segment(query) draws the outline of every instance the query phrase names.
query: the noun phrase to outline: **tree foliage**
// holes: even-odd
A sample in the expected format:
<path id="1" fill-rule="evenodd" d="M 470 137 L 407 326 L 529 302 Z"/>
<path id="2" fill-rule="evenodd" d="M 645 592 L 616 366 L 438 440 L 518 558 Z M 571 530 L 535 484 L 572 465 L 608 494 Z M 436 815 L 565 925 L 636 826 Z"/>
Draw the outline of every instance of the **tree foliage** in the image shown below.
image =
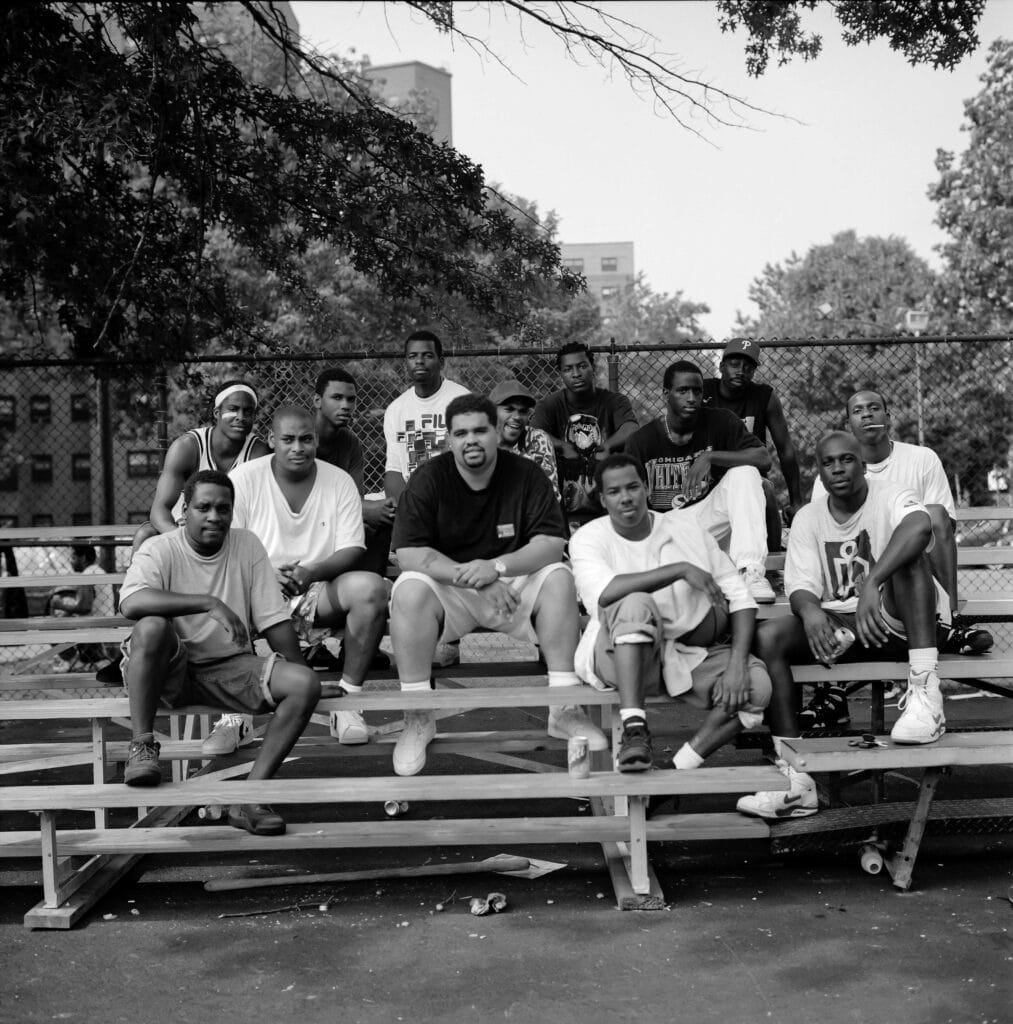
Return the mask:
<path id="1" fill-rule="evenodd" d="M 822 35 L 804 27 L 804 14 L 820 7 L 830 7 L 841 27 L 843 40 L 849 47 L 883 38 L 913 65 L 925 64 L 951 70 L 979 45 L 976 27 L 985 9 L 985 0 L 881 0 L 872 4 L 866 0 L 836 0 L 829 4 L 808 0 L 717 0 L 722 31 L 746 30 L 746 66 L 749 74 L 757 78 L 765 72 L 772 56 L 776 53 L 778 66 L 788 64 L 794 56 L 810 61 L 822 52 Z"/>
<path id="2" fill-rule="evenodd" d="M 1000 39 L 992 43 L 980 93 L 965 102 L 965 122 L 961 129 L 969 134 L 967 148 L 959 155 L 939 149 L 935 163 L 940 176 L 928 191 L 937 205 L 936 222 L 950 237 L 939 248 L 945 265 L 937 295 L 937 307 L 951 329 L 1007 332 L 1013 329 L 1013 42 Z"/>

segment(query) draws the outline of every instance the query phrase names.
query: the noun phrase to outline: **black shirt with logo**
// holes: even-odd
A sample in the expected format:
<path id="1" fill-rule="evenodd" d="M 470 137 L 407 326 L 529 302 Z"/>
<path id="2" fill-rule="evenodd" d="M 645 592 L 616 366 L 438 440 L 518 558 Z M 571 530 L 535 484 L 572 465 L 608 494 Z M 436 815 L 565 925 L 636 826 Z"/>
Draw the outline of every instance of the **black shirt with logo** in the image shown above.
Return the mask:
<path id="1" fill-rule="evenodd" d="M 723 408 L 735 413 L 745 424 L 747 429 L 766 447 L 768 434 L 767 411 L 774 390 L 769 385 L 751 382 L 744 388 L 739 396 L 730 398 L 723 396 L 720 391 L 720 378 L 708 378 L 703 381 L 703 397 L 705 406 L 709 408 Z"/>

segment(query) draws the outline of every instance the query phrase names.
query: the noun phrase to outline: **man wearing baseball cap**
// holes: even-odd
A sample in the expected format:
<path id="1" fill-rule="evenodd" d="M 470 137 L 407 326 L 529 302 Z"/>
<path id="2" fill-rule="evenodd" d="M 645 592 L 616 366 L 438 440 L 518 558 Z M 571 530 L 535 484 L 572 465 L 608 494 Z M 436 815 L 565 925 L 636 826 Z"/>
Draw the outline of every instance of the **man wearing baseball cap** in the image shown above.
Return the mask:
<path id="1" fill-rule="evenodd" d="M 553 443 L 547 431 L 528 425 L 536 400 L 530 391 L 515 378 L 510 378 L 499 383 L 490 394 L 490 399 L 497 408 L 497 428 L 500 448 L 514 452 L 532 460 L 541 468 L 551 483 L 556 499 L 560 500 L 558 473 Z"/>
<path id="2" fill-rule="evenodd" d="M 720 377 L 705 379 L 703 393 L 705 405 L 712 408 L 724 408 L 736 414 L 764 446 L 768 446 L 768 434 L 776 449 L 789 497 L 786 516 L 789 523 L 803 503 L 798 463 L 780 400 L 768 384 L 754 382 L 753 377 L 761 357 L 760 341 L 746 338 L 737 338 L 729 341 L 725 347 L 719 368 Z M 766 513 L 769 551 L 781 550 L 781 520 L 774 487 L 764 474 L 763 484 L 766 501 Z"/>

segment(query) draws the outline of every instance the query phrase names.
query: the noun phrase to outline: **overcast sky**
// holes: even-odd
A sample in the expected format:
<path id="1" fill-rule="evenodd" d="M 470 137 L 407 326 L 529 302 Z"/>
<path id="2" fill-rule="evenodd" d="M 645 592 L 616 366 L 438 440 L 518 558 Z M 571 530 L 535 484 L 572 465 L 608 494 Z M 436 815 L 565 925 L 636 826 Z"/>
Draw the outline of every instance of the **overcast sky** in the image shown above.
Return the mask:
<path id="1" fill-rule="evenodd" d="M 703 325 L 717 339 L 730 334 L 737 311 L 752 312 L 747 289 L 766 263 L 782 261 L 851 227 L 861 234 L 905 237 L 919 254 L 938 266 L 933 248 L 941 239 L 925 189 L 937 176 L 933 162 L 937 148 L 963 150 L 963 101 L 977 93 L 992 39 L 1013 36 L 1013 0 L 990 0 L 979 29 L 980 49 L 953 72 L 911 68 L 885 44 L 848 48 L 841 43 L 829 11 L 817 11 L 811 23 L 824 34 L 824 52 L 816 61 L 769 68 L 759 81 L 746 76 L 742 35 L 721 34 L 712 3 L 627 3 L 606 6 L 655 36 L 655 49 L 681 58 L 681 69 L 784 117 L 750 113 L 746 129 L 692 121 L 706 138 L 696 137 L 585 57 L 582 67 L 567 59 L 560 43 L 529 23 L 522 36 L 513 18 L 466 3 L 454 5 L 460 26 L 488 40 L 502 64 L 438 33 L 428 20 L 398 4 L 293 2 L 304 38 L 323 51 L 368 56 L 374 65 L 415 59 L 448 69 L 452 74 L 454 146 L 484 167 L 487 179 L 560 215 L 562 242 L 633 240 L 637 265 L 654 291 L 675 293 L 711 306 Z"/>

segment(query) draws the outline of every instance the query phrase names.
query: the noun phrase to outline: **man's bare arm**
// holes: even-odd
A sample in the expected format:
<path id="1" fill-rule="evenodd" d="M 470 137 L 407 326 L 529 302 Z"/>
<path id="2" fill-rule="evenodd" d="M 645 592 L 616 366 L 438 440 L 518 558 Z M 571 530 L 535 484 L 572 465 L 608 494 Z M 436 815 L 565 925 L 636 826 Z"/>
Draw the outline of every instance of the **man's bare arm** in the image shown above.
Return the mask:
<path id="1" fill-rule="evenodd" d="M 781 404 L 777 395 L 772 392 L 766 412 L 769 431 L 777 451 L 781 469 L 788 490 L 790 507 L 789 516 L 791 517 L 804 502 L 801 495 L 800 473 L 796 454 Z"/>
<path id="2" fill-rule="evenodd" d="M 150 513 L 151 524 L 161 533 L 166 533 L 176 529 L 176 523 L 172 516 L 172 511 L 189 476 L 196 470 L 199 460 L 199 455 L 193 435 L 185 434 L 174 440 L 167 451 L 163 467 L 158 479 Z"/>

